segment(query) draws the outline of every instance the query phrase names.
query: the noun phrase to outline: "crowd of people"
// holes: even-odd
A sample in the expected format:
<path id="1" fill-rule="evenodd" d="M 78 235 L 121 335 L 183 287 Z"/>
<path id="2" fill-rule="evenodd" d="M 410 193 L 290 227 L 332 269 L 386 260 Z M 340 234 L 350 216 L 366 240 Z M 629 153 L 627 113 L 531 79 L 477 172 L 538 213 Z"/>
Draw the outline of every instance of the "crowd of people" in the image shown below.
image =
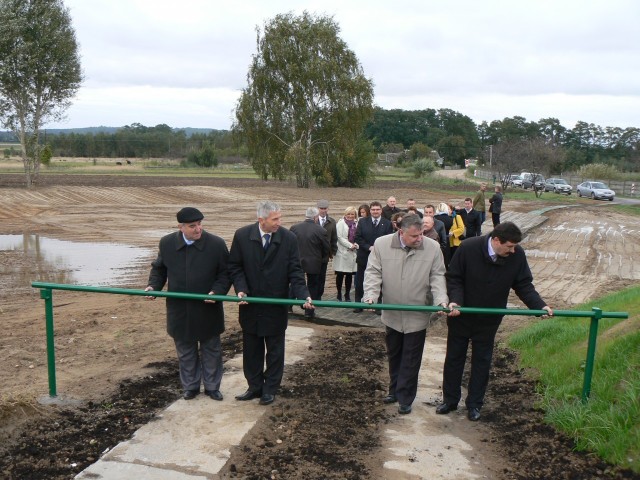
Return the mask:
<path id="1" fill-rule="evenodd" d="M 460 311 L 460 306 L 505 308 L 511 288 L 529 308 L 553 312 L 537 294 L 523 249 L 518 245 L 523 235 L 513 222 L 500 223 L 502 197 L 499 185 L 489 200 L 494 229 L 487 235 L 480 234 L 486 210 L 485 183 L 474 196 L 465 198 L 463 207 L 444 202 L 418 209 L 415 199 L 408 199 L 405 209 L 398 208 L 395 196 L 390 196 L 384 206 L 378 201 L 345 208 L 338 221 L 328 215 L 329 201 L 321 200 L 306 209 L 303 221 L 283 229 L 281 207 L 272 201 L 259 202 L 256 222 L 236 230 L 229 251 L 224 240 L 202 229 L 203 214 L 195 207 L 185 207 L 177 213 L 178 231 L 162 237 L 151 271 L 146 291 L 160 291 L 168 283 L 168 291 L 226 296 L 232 285 L 239 300 L 239 319 L 243 337 L 243 368 L 248 390 L 234 398 L 242 402 L 259 397 L 261 405 L 273 404 L 284 373 L 285 334 L 292 305 L 282 302 L 263 304 L 243 300 L 248 297 L 302 300 L 305 317 L 314 318 L 314 301 L 322 300 L 330 259 L 333 266 L 338 301 L 351 302 L 351 290 L 354 286 L 355 313 L 363 313 L 363 306 L 374 308 L 384 326 L 390 378 L 385 404 L 399 403 L 399 414 L 410 414 L 415 397 L 426 333 L 432 315 L 446 315 L 448 327 L 447 349 L 443 377 L 443 402 L 435 412 L 442 415 L 456 409 L 461 399 L 461 381 L 469 343 L 472 349 L 471 372 L 466 403 L 469 420 L 478 421 L 488 380 L 494 341 L 502 315 L 470 315 Z M 221 402 L 222 356 L 220 335 L 224 330 L 224 312 L 222 302 L 166 298 L 167 330 L 175 342 L 184 399 L 190 400 L 199 395 L 201 384 L 208 397 Z M 441 306 L 441 312 L 390 310 L 374 306 L 384 304 Z"/>

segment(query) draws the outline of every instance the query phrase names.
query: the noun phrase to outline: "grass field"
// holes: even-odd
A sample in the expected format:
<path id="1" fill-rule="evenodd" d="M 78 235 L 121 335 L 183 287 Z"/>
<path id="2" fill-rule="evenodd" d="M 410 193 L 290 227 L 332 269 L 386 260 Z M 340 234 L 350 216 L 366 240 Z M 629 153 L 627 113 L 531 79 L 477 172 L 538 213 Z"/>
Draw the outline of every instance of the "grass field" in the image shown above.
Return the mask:
<path id="1" fill-rule="evenodd" d="M 589 310 L 596 305 L 606 311 L 627 311 L 630 319 L 601 319 L 600 324 L 595 364 L 590 397 L 587 403 L 581 402 L 588 333 L 590 319 L 560 318 L 541 321 L 512 335 L 509 344 L 520 352 L 523 366 L 535 369 L 539 375 L 540 406 L 546 411 L 546 420 L 575 439 L 578 449 L 593 451 L 610 462 L 630 468 L 640 474 L 640 287 L 633 287 L 574 308 L 578 310 Z"/>

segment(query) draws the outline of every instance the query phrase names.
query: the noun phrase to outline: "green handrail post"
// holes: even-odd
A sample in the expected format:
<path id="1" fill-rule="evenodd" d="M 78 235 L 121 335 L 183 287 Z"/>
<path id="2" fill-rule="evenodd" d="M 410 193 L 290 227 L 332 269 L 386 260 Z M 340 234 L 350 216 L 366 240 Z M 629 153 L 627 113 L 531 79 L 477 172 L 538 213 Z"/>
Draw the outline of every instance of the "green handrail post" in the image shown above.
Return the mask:
<path id="1" fill-rule="evenodd" d="M 49 392 L 50 397 L 57 397 L 56 378 L 55 356 L 54 333 L 53 308 L 52 289 L 48 288 L 44 288 L 40 290 L 40 298 L 45 301 L 46 334 L 47 360 L 48 370 Z"/>
<path id="2" fill-rule="evenodd" d="M 582 395 L 582 402 L 586 403 L 589 399 L 591 387 L 591 383 L 593 372 L 595 359 L 596 343 L 597 338 L 599 321 L 602 317 L 602 309 L 593 306 L 592 310 L 594 314 L 591 318 L 590 325 L 586 362 Z"/>

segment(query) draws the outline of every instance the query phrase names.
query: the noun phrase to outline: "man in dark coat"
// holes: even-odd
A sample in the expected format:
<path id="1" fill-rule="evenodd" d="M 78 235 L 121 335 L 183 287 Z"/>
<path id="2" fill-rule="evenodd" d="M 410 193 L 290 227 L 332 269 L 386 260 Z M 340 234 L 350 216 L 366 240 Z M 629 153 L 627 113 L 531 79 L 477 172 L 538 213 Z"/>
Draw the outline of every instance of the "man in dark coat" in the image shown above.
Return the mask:
<path id="1" fill-rule="evenodd" d="M 165 236 L 160 240 L 158 257 L 153 261 L 146 291 L 161 291 L 168 280 L 168 291 L 175 292 L 226 295 L 230 287 L 230 281 L 227 273 L 228 249 L 223 239 L 203 230 L 201 222 L 204 217 L 198 209 L 186 206 L 177 213 L 179 231 Z M 174 340 L 178 354 L 180 378 L 184 390 L 183 397 L 187 400 L 195 398 L 200 392 L 200 383 L 204 384 L 205 394 L 215 400 L 223 400 L 220 387 L 223 370 L 220 335 L 224 330 L 224 317 L 223 304 L 219 302 L 167 298 L 167 331 Z"/>
<path id="2" fill-rule="evenodd" d="M 229 273 L 238 297 L 289 298 L 289 288 L 297 299 L 306 299 L 303 309 L 312 309 L 313 305 L 306 286 L 295 235 L 281 226 L 281 210 L 279 205 L 270 201 L 261 201 L 257 210 L 258 222 L 236 230 L 232 243 L 228 265 Z M 240 302 L 239 319 L 243 334 L 243 371 L 248 384 L 247 392 L 236 396 L 237 400 L 249 400 L 260 397 L 260 405 L 272 404 L 283 376 L 285 348 L 285 333 L 287 326 L 287 306 Z"/>
<path id="3" fill-rule="evenodd" d="M 474 203 L 470 197 L 466 197 L 464 201 L 465 208 L 457 212 L 462 216 L 465 227 L 465 238 L 475 237 L 481 235 L 481 216 L 479 212 L 473 209 L 472 203 Z"/>
<path id="4" fill-rule="evenodd" d="M 553 315 L 553 311 L 542 299 L 535 288 L 524 250 L 519 244 L 523 234 L 513 222 L 500 223 L 489 235 L 466 239 L 458 248 L 452 259 L 446 274 L 450 313 L 447 322 L 448 327 L 447 348 L 443 374 L 443 403 L 437 407 L 436 413 L 445 414 L 457 409 L 461 394 L 461 383 L 469 341 L 472 345 L 471 371 L 465 403 L 468 410 L 468 418 L 474 422 L 479 419 L 488 382 L 495 336 L 503 317 L 499 315 L 462 314 L 455 308 L 459 306 L 481 308 L 506 308 L 509 293 L 511 288 L 529 309 L 547 310 L 549 316 Z"/>
<path id="5" fill-rule="evenodd" d="M 355 237 L 355 242 L 358 246 L 356 261 L 357 265 L 357 269 L 355 285 L 355 302 L 361 302 L 364 292 L 364 275 L 367 265 L 368 258 L 371 251 L 373 251 L 375 240 L 381 236 L 393 233 L 391 222 L 382 216 L 382 207 L 380 202 L 375 201 L 370 204 L 370 216 L 362 218 L 358 221 Z M 357 308 L 353 311 L 357 313 L 362 312 L 362 309 Z M 382 311 L 376 310 L 377 313 Z"/>
<path id="6" fill-rule="evenodd" d="M 433 218 L 434 222 L 434 228 L 438 235 L 438 240 L 444 259 L 446 265 L 448 264 L 450 256 L 449 253 L 449 248 L 448 231 L 445 227 L 445 224 L 440 220 L 435 217 L 435 207 L 430 204 L 424 207 L 424 215 L 423 219 L 428 216 Z"/>
<path id="7" fill-rule="evenodd" d="M 499 184 L 494 187 L 495 194 L 489 199 L 490 205 L 489 211 L 490 211 L 492 215 L 492 223 L 495 228 L 500 222 L 500 218 L 503 198 L 502 193 L 502 188 Z"/>
<path id="8" fill-rule="evenodd" d="M 312 296 L 313 299 L 320 300 L 324 292 L 328 263 L 336 254 L 338 249 L 337 226 L 336 220 L 328 215 L 329 204 L 328 200 L 319 200 L 317 203 L 318 212 L 317 223 L 325 229 L 327 233 L 327 237 L 330 245 L 330 250 L 327 255 L 323 258 L 320 275 L 317 294 L 317 298 Z"/>
<path id="9" fill-rule="evenodd" d="M 314 207 L 310 207 L 306 209 L 305 217 L 305 221 L 296 224 L 291 227 L 291 232 L 295 234 L 297 239 L 302 268 L 306 275 L 307 281 L 307 285 L 310 295 L 313 300 L 320 300 L 320 287 L 322 268 L 325 259 L 329 259 L 330 247 L 325 228 L 316 223 L 315 220 L 318 214 L 318 209 Z M 310 317 L 314 317 L 314 310 L 309 309 L 305 311 L 305 316 Z M 325 275 L 326 273 L 326 263 L 325 265 Z"/>
<path id="10" fill-rule="evenodd" d="M 391 217 L 396 213 L 402 212 L 397 206 L 397 201 L 394 196 L 390 196 L 387 200 L 386 204 L 382 210 L 382 216 L 388 220 L 391 220 Z"/>

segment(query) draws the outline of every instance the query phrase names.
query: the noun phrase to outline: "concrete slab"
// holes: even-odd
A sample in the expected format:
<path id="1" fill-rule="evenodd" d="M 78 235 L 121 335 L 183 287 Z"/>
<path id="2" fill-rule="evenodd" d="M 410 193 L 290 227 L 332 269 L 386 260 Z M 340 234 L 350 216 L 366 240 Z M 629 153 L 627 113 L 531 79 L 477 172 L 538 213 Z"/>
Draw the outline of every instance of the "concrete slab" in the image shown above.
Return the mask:
<path id="1" fill-rule="evenodd" d="M 232 397 L 246 390 L 246 383 L 242 371 L 241 356 L 236 356 L 225 364 L 225 373 L 221 390 L 225 396 L 225 400 L 219 403 L 201 394 L 192 401 L 179 400 L 172 404 L 153 421 L 139 429 L 130 440 L 121 443 L 105 454 L 102 458 L 74 478 L 81 479 L 119 480 L 137 478 L 153 480 L 210 478 L 219 472 L 229 459 L 232 446 L 237 446 L 263 414 L 269 411 L 269 407 L 260 406 L 257 401 L 239 402 Z M 312 328 L 289 326 L 286 339 L 286 364 L 292 364 L 302 359 L 309 348 L 313 332 Z"/>

